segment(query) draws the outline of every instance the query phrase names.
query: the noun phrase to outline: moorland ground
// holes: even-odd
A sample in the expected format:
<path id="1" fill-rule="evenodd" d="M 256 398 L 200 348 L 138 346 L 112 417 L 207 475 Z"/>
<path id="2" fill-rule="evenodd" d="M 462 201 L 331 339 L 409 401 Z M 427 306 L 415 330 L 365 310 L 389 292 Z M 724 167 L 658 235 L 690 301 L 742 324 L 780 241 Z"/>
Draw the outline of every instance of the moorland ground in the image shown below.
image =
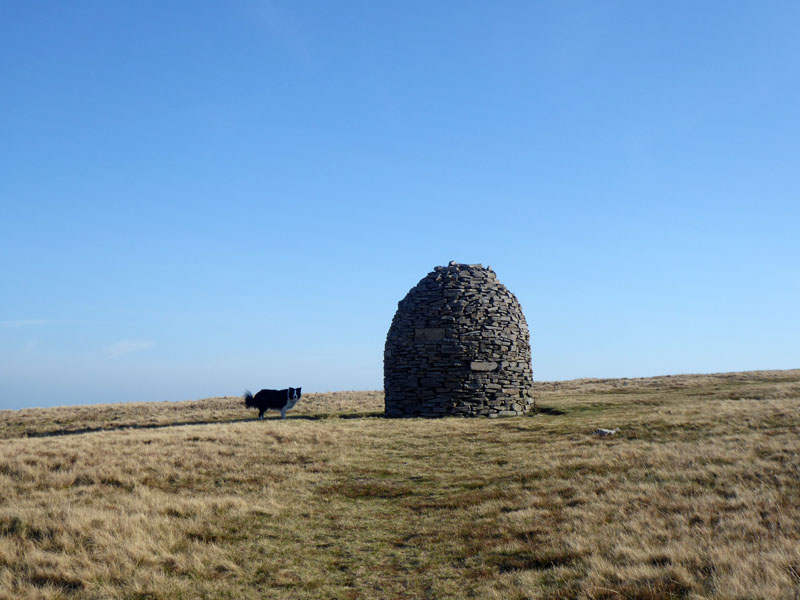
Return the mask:
<path id="1" fill-rule="evenodd" d="M 599 598 L 799 598 L 800 585 L 800 370 L 619 380 L 586 380 L 536 384 L 537 412 L 527 417 L 500 419 L 384 419 L 381 392 L 310 394 L 284 420 L 256 421 L 236 397 L 187 402 L 0 411 L 0 598 Z M 604 438 L 591 434 L 596 427 L 621 428 L 618 434 Z"/>

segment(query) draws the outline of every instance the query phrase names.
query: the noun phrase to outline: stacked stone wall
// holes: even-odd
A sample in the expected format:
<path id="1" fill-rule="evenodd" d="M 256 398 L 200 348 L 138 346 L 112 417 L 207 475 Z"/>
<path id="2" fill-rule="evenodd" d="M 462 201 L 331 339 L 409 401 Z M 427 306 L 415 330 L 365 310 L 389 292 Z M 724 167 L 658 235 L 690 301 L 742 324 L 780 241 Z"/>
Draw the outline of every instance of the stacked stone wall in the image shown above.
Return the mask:
<path id="1" fill-rule="evenodd" d="M 447 267 L 437 267 L 417 284 L 400 302 L 387 336 L 384 357 L 385 408 L 387 416 L 414 416 L 429 417 L 449 415 L 498 417 L 525 414 L 533 404 L 531 356 L 529 330 L 519 302 L 498 280 L 492 268 L 451 262 Z"/>

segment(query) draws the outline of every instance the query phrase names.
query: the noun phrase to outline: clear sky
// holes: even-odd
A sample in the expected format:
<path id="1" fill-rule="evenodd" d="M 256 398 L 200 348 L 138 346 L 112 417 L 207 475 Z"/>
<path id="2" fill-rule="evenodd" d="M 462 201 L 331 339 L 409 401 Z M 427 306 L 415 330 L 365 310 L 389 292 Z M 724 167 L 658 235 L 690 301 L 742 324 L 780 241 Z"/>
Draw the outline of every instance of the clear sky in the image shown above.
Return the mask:
<path id="1" fill-rule="evenodd" d="M 306 392 L 382 388 L 382 346 L 398 301 L 435 266 L 452 261 L 489 264 L 520 301 L 532 332 L 534 378 L 543 380 L 800 367 L 800 4 L 794 1 L 349 2 L 271 1 L 0 1 L 0 408 L 143 400 L 184 400 L 272 387 L 302 386 Z"/>

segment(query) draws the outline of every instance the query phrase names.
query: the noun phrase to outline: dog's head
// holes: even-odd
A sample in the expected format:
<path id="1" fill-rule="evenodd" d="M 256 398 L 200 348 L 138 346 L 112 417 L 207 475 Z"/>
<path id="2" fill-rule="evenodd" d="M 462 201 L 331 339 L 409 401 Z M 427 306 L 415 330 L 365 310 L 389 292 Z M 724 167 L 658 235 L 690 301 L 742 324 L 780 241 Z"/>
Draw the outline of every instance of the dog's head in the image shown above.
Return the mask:
<path id="1" fill-rule="evenodd" d="M 301 388 L 293 388 L 289 387 L 288 390 L 288 396 L 286 408 L 293 408 L 299 400 L 301 396 Z"/>

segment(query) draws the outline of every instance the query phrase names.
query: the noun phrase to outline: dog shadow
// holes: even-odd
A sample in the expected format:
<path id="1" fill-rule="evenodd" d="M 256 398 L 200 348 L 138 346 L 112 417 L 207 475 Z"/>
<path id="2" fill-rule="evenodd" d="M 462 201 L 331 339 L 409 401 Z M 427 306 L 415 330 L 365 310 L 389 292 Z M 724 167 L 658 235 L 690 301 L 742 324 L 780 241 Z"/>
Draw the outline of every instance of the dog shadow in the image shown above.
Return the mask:
<path id="1" fill-rule="evenodd" d="M 298 414 L 292 415 L 287 415 L 286 420 L 296 420 L 319 421 L 337 419 L 343 419 L 347 420 L 356 419 L 382 419 L 387 418 L 383 412 L 375 411 L 362 411 L 364 412 L 341 413 Z M 278 415 L 271 417 L 265 417 L 264 420 L 277 421 L 282 420 Z"/>

